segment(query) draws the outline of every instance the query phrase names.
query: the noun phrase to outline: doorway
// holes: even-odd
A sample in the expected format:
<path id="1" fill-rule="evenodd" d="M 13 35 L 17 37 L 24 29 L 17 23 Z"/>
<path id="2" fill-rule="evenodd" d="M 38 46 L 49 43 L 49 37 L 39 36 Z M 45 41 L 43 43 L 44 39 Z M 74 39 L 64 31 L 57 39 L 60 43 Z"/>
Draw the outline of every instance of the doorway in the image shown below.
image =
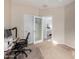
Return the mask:
<path id="1" fill-rule="evenodd" d="M 52 23 L 52 17 L 50 16 L 47 16 L 43 17 L 43 23 L 42 21 L 43 27 L 43 38 L 44 42 L 46 40 L 52 40 L 53 36 L 53 23 L 52 25 L 53 21 Z"/>
<path id="2" fill-rule="evenodd" d="M 30 32 L 31 33 L 29 39 L 29 43 L 34 43 L 34 44 L 42 42 L 46 40 L 52 40 L 53 37 L 52 32 L 53 34 L 52 29 L 53 29 L 52 22 L 52 17 L 46 16 L 41 16 L 43 17 L 37 16 L 25 15 L 24 18 L 24 37 L 26 37 L 27 33 Z"/>
<path id="3" fill-rule="evenodd" d="M 34 43 L 38 43 L 48 40 L 46 41 L 51 41 L 53 38 L 53 23 L 52 25 L 53 21 L 53 18 L 51 16 L 47 16 L 37 17 L 39 16 L 36 17 L 35 15 L 34 19 L 35 23 L 34 21 L 34 35 L 35 39 L 34 37 Z"/>

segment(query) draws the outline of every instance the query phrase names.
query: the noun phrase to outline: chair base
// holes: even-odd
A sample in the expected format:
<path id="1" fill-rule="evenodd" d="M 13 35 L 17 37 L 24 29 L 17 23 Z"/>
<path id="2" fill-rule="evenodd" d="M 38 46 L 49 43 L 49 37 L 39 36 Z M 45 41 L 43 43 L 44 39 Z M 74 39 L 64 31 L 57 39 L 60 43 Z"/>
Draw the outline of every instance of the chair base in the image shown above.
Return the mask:
<path id="1" fill-rule="evenodd" d="M 28 57 L 27 53 L 25 52 L 27 51 L 32 52 L 32 50 L 30 49 L 24 49 L 21 51 L 15 51 L 15 54 L 14 59 L 17 59 L 17 57 L 20 53 L 25 54 L 26 57 Z"/>

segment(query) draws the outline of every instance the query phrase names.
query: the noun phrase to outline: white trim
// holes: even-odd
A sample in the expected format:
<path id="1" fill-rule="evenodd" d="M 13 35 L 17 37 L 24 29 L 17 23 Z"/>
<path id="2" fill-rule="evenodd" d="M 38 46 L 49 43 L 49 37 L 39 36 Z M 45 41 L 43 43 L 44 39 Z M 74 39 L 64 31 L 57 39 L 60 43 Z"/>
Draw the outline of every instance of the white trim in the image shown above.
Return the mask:
<path id="1" fill-rule="evenodd" d="M 42 19 L 41 30 L 42 35 L 41 33 L 42 36 L 41 37 L 43 43 L 44 38 L 43 40 L 43 17 L 41 17 Z"/>
<path id="2" fill-rule="evenodd" d="M 74 49 L 75 49 L 75 47 L 71 45 L 64 43 L 64 45 L 66 45 Z"/>
<path id="3" fill-rule="evenodd" d="M 35 15 L 34 17 L 34 44 L 35 42 Z"/>

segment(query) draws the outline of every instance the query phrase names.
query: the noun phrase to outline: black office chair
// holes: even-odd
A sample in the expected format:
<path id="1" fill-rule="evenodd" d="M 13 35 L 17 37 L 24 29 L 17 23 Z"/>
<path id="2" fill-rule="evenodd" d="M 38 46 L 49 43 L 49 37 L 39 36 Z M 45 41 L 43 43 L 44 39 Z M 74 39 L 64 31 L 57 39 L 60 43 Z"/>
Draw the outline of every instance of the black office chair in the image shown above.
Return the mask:
<path id="1" fill-rule="evenodd" d="M 14 52 L 15 56 L 14 55 L 14 59 L 17 59 L 17 56 L 22 53 L 23 55 L 24 53 L 27 58 L 28 54 L 27 56 L 26 52 L 27 51 L 31 52 L 33 50 L 29 49 L 24 49 L 26 48 L 23 48 L 28 46 L 28 40 L 30 33 L 29 31 L 26 38 L 27 39 L 22 39 L 18 42 L 16 43 L 12 49 L 11 53 Z"/>

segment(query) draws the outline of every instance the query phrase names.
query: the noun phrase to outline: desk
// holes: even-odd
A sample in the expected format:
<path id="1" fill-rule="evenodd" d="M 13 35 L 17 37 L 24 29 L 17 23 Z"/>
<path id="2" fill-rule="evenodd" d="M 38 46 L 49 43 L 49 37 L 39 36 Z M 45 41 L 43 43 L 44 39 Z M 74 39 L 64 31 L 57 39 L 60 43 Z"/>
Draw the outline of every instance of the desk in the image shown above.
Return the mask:
<path id="1" fill-rule="evenodd" d="M 13 41 L 14 42 L 15 42 L 20 38 L 17 38 L 13 40 L 13 38 L 11 37 L 7 38 L 5 38 L 4 41 L 4 52 L 8 52 L 6 51 L 11 50 L 14 45 Z"/>
<path id="2" fill-rule="evenodd" d="M 11 37 L 7 38 L 5 38 L 4 41 L 4 55 L 5 53 L 4 58 L 8 58 L 12 56 L 9 55 L 9 52 L 11 52 L 12 47 L 15 45 L 14 42 L 17 42 L 19 38 L 17 38 L 13 40 L 13 38 Z M 8 42 L 9 42 L 9 43 L 8 44 Z"/>

